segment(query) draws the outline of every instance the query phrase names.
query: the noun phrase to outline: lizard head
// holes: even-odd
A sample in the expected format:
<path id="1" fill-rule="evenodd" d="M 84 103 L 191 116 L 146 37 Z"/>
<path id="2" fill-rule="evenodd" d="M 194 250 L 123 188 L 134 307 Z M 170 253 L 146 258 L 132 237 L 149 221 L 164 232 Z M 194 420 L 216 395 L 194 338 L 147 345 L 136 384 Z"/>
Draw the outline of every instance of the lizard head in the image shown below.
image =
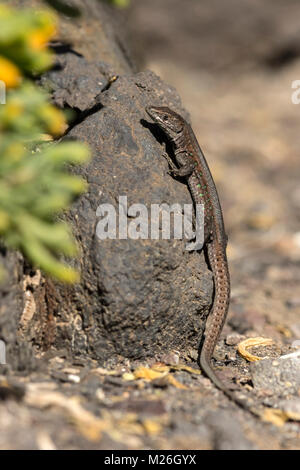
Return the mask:
<path id="1" fill-rule="evenodd" d="M 171 138 L 175 137 L 183 130 L 184 124 L 183 118 L 175 112 L 171 110 L 167 107 L 161 107 L 151 106 L 146 108 L 146 111 L 151 118 L 152 118 L 154 122 L 158 124 L 161 129 L 166 132 L 167 135 Z"/>

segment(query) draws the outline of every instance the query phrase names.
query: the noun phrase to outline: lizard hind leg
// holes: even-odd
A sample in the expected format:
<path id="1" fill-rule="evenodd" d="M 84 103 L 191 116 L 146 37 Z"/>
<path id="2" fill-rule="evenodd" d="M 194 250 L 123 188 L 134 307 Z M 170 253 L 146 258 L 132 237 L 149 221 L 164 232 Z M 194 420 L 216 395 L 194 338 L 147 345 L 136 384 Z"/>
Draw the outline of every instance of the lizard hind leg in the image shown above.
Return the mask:
<path id="1" fill-rule="evenodd" d="M 198 213 L 198 207 L 194 208 L 197 209 L 193 211 L 192 220 L 193 232 L 189 239 L 190 242 L 186 245 L 186 251 L 201 251 L 208 243 L 212 242 L 213 238 L 212 233 L 212 219 L 205 217 L 205 214 L 203 214 L 203 205 Z"/>

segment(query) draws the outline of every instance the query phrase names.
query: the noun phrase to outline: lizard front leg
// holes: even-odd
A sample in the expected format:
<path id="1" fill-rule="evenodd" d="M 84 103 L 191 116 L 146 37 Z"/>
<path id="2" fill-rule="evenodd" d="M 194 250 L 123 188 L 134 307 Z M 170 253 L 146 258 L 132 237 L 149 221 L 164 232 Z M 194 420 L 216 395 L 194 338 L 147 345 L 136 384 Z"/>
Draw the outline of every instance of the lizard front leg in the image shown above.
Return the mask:
<path id="1" fill-rule="evenodd" d="M 195 168 L 197 164 L 193 161 L 192 160 L 185 164 L 179 168 L 177 168 L 170 156 L 165 152 L 164 151 L 163 155 L 165 159 L 166 159 L 168 163 L 170 168 L 169 173 L 173 176 L 186 177 L 191 175 Z"/>

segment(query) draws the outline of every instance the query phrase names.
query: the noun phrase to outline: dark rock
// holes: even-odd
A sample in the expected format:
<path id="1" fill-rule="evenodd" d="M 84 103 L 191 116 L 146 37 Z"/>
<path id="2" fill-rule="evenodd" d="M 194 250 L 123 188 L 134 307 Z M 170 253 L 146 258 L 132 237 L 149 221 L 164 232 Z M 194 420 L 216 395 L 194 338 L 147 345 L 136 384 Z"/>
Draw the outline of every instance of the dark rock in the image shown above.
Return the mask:
<path id="1" fill-rule="evenodd" d="M 58 55 L 56 59 L 56 68 L 41 77 L 41 84 L 51 92 L 54 103 L 58 106 L 62 108 L 67 106 L 82 111 L 89 109 L 94 105 L 96 96 L 103 91 L 108 84 L 108 79 L 103 73 L 103 66 L 99 63 L 90 63 L 83 57 L 79 56 L 72 52 L 69 52 L 62 55 Z"/>
<path id="2" fill-rule="evenodd" d="M 203 325 L 202 319 L 209 310 L 212 293 L 212 280 L 202 254 L 195 252 L 187 253 L 184 248 L 184 242 L 179 240 L 108 239 L 100 241 L 96 234 L 98 220 L 97 210 L 101 204 L 112 204 L 118 212 L 118 196 L 127 196 L 129 206 L 134 203 L 143 203 L 149 210 L 151 204 L 167 203 L 171 206 L 175 202 L 181 204 L 192 203 L 187 187 L 166 174 L 167 166 L 162 154 L 163 149 L 157 139 L 155 128 L 149 121 L 144 108 L 151 104 L 165 104 L 182 112 L 179 99 L 174 89 L 165 84 L 153 73 L 147 72 L 135 75 L 119 77 L 99 98 L 102 108 L 89 116 L 71 130 L 68 136 L 88 143 L 93 151 L 93 160 L 82 169 L 73 169 L 89 181 L 89 191 L 80 198 L 66 216 L 81 247 L 81 258 L 75 262 L 82 272 L 82 283 L 73 287 L 57 286 L 58 295 L 56 316 L 59 323 L 55 345 L 61 347 L 67 341 L 75 354 L 87 353 L 101 362 L 116 354 L 137 359 L 173 349 L 182 350 L 190 346 L 197 348 Z M 126 212 L 127 224 L 132 220 Z"/>

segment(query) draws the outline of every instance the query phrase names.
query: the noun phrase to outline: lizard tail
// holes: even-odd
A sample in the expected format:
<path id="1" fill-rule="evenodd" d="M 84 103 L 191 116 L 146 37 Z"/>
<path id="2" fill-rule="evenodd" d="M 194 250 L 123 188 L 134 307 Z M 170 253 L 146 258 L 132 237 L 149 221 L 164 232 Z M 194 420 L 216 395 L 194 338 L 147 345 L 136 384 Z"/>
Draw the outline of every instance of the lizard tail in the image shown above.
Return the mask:
<path id="1" fill-rule="evenodd" d="M 207 250 L 209 262 L 214 278 L 214 289 L 215 289 L 213 306 L 208 319 L 208 325 L 202 350 L 209 362 L 213 354 L 215 347 L 225 323 L 229 307 L 230 297 L 230 278 L 226 254 L 226 249 L 223 244 L 218 242 L 216 239 L 207 245 Z"/>
<path id="2" fill-rule="evenodd" d="M 255 416 L 261 416 L 261 413 L 247 406 L 245 402 L 237 397 L 227 387 L 217 375 L 213 369 L 211 363 L 213 353 L 223 327 L 228 311 L 230 296 L 230 281 L 225 250 L 216 243 L 213 247 L 211 243 L 208 247 L 208 255 L 210 264 L 214 275 L 215 291 L 214 304 L 209 319 L 209 326 L 206 331 L 212 332 L 207 335 L 204 340 L 200 355 L 200 366 L 203 371 L 216 387 L 220 389 L 224 394 L 242 408 L 246 410 Z"/>

